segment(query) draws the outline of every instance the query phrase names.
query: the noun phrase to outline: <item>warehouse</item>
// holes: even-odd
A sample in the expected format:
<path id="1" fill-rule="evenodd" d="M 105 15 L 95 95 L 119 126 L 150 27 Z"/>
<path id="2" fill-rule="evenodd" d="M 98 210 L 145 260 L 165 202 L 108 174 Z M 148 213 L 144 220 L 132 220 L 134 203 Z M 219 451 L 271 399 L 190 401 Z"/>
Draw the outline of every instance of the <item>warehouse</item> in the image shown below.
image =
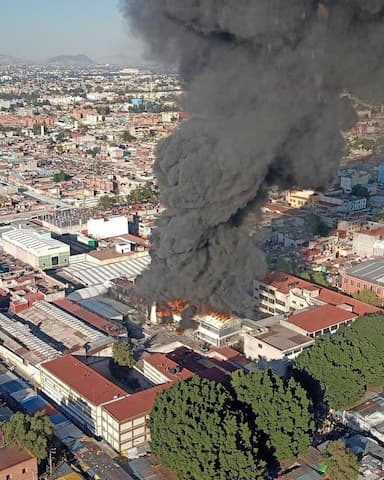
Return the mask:
<path id="1" fill-rule="evenodd" d="M 2 233 L 3 244 L 3 248 L 6 253 L 36 268 L 43 270 L 67 266 L 69 265 L 70 247 L 63 243 L 53 239 L 43 234 L 40 234 L 33 230 L 27 229 L 20 229 Z"/>

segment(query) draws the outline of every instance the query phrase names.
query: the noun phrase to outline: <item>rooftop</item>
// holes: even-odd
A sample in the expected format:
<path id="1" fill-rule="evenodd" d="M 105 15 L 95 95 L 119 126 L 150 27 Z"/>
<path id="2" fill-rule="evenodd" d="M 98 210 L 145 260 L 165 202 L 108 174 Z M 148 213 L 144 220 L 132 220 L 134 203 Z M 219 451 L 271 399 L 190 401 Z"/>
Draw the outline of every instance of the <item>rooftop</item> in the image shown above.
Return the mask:
<path id="1" fill-rule="evenodd" d="M 377 259 L 375 260 L 368 260 L 361 263 L 355 266 L 347 271 L 347 275 L 353 276 L 369 282 L 381 285 L 384 285 L 384 259 Z"/>
<path id="2" fill-rule="evenodd" d="M 325 288 L 321 288 L 319 295 L 315 298 L 329 305 L 338 306 L 342 309 L 344 305 L 345 306 L 351 307 L 353 313 L 357 314 L 359 316 L 377 313 L 381 310 L 376 307 L 372 306 L 348 296 Z"/>
<path id="3" fill-rule="evenodd" d="M 355 319 L 357 315 L 353 313 L 331 305 L 325 305 L 315 308 L 309 309 L 293 315 L 288 320 L 288 322 L 310 333 L 314 333 L 320 330 L 326 329 L 344 322 Z"/>
<path id="4" fill-rule="evenodd" d="M 302 347 L 304 345 L 309 345 L 314 343 L 314 340 L 304 335 L 299 334 L 290 329 L 283 326 L 284 325 L 277 324 L 268 328 L 266 332 L 260 333 L 253 335 L 256 338 L 260 339 L 275 348 L 283 352 L 288 350 L 292 350 L 298 347 Z"/>
<path id="5" fill-rule="evenodd" d="M 56 377 L 62 382 L 68 385 L 70 388 L 78 393 L 92 404 L 98 406 L 102 404 L 121 397 L 125 397 L 127 393 L 98 373 L 72 356 L 68 355 L 42 364 L 43 369 L 44 369 Z"/>
<path id="6" fill-rule="evenodd" d="M 373 394 L 371 398 L 367 401 L 349 410 L 356 413 L 360 416 L 373 428 L 381 433 L 384 433 L 384 392 L 378 392 L 380 393 Z"/>
<path id="7" fill-rule="evenodd" d="M 319 289 L 320 287 L 311 283 L 294 276 L 279 272 L 270 275 L 264 279 L 264 283 L 272 287 L 274 287 L 281 292 L 287 294 L 291 288 L 301 288 L 310 291 L 314 291 Z"/>
<path id="8" fill-rule="evenodd" d="M 61 351 L 66 352 L 69 350 L 76 351 L 88 344 L 91 349 L 96 346 L 99 347 L 113 343 L 112 339 L 84 322 L 64 311 L 56 306 L 45 301 L 38 301 L 29 309 L 19 315 L 38 327 L 37 331 L 47 335 L 56 341 L 60 346 Z"/>
<path id="9" fill-rule="evenodd" d="M 24 450 L 20 450 L 19 448 L 15 447 L 2 447 L 0 450 L 0 471 L 3 471 L 14 466 L 21 464 L 34 458 L 30 453 Z"/>
<path id="10" fill-rule="evenodd" d="M 27 251 L 37 255 L 41 254 L 46 253 L 47 250 L 52 250 L 61 249 L 61 250 L 69 253 L 69 246 L 63 243 L 51 238 L 47 238 L 40 235 L 31 229 L 19 229 L 17 230 L 9 231 L 2 234 L 3 239 L 7 240 L 11 242 L 17 246 Z"/>
<path id="11" fill-rule="evenodd" d="M 144 416 L 149 414 L 153 407 L 157 394 L 172 386 L 169 384 L 163 384 L 134 394 L 114 401 L 103 406 L 104 409 L 117 420 L 120 422 L 131 419 Z"/>

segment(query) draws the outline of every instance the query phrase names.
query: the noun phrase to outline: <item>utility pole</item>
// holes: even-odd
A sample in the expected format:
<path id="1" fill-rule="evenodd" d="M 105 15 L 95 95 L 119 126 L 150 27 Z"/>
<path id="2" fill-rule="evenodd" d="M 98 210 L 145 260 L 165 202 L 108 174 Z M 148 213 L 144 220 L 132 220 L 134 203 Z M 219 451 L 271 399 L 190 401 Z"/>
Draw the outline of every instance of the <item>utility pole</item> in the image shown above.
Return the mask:
<path id="1" fill-rule="evenodd" d="M 49 451 L 49 472 L 50 478 L 53 474 L 53 469 L 52 458 L 52 454 L 56 455 L 56 448 L 50 448 Z"/>

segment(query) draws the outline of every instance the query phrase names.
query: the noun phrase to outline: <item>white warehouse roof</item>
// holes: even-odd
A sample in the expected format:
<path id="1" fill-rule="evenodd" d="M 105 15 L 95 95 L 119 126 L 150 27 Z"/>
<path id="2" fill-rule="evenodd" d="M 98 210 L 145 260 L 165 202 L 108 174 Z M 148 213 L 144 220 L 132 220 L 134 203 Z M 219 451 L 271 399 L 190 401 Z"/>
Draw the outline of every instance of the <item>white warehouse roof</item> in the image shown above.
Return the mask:
<path id="1" fill-rule="evenodd" d="M 62 253 L 70 253 L 70 247 L 67 245 L 57 240 L 50 238 L 45 238 L 34 231 L 29 229 L 19 229 L 17 230 L 9 231 L 2 234 L 3 239 L 36 256 L 48 255 Z"/>

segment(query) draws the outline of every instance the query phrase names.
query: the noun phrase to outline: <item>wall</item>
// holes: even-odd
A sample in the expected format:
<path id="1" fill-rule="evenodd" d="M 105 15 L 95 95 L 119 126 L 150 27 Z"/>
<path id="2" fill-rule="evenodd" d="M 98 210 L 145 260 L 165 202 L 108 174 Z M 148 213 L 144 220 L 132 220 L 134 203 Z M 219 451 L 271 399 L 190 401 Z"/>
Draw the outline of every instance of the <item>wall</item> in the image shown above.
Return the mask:
<path id="1" fill-rule="evenodd" d="M 37 462 L 35 458 L 32 458 L 12 467 L 2 470 L 0 465 L 0 480 L 6 480 L 8 477 L 12 480 L 38 480 L 38 475 Z"/>

